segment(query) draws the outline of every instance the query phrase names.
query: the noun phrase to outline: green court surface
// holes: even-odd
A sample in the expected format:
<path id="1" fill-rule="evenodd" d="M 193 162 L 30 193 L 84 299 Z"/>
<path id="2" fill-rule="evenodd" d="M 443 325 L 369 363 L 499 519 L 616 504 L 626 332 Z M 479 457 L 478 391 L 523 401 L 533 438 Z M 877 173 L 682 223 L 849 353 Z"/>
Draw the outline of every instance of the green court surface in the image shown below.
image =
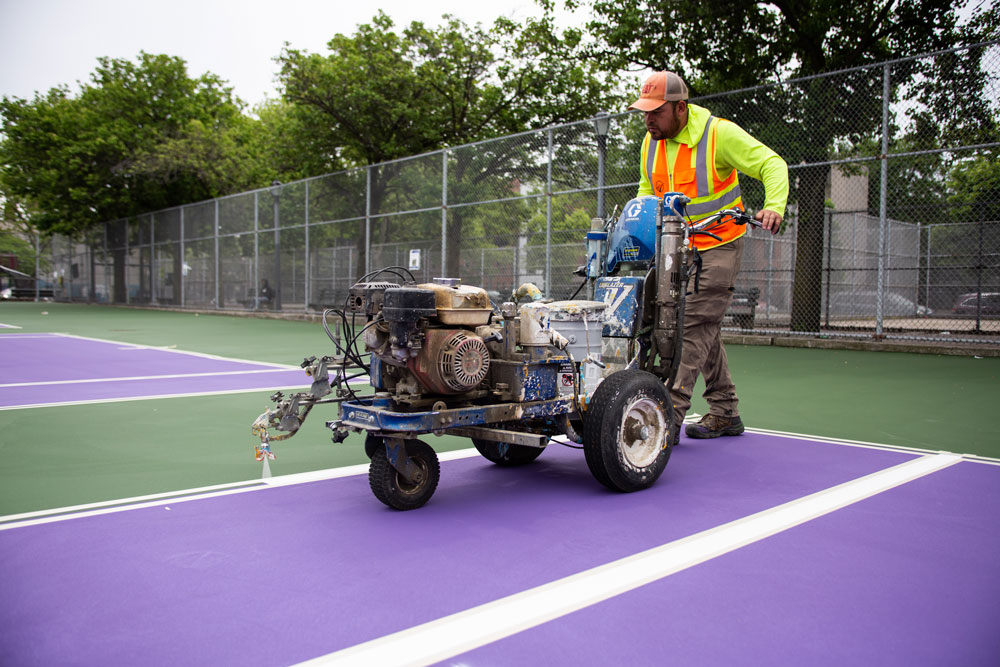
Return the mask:
<path id="1" fill-rule="evenodd" d="M 22 409 L 0 410 L 0 515 L 4 515 L 259 479 L 263 466 L 254 460 L 250 424 L 269 404 L 267 391 Z M 990 415 L 1000 407 L 1000 359 L 918 354 L 729 345 L 726 350 L 741 399 L 740 412 L 748 427 L 1000 458 L 1000 443 Z M 0 323 L 22 328 L 0 330 L 0 337 L 9 333 L 54 332 L 252 360 L 297 365 L 305 356 L 331 353 L 332 346 L 318 323 L 48 303 L 1 303 Z M 278 458 L 269 464 L 272 474 L 278 475 L 367 462 L 359 435 L 333 446 L 324 422 L 337 416 L 335 406 L 318 406 L 295 438 L 272 445 Z M 440 451 L 471 446 L 467 439 L 429 436 L 428 442 Z M 692 410 L 703 413 L 707 405 L 697 397 Z"/>

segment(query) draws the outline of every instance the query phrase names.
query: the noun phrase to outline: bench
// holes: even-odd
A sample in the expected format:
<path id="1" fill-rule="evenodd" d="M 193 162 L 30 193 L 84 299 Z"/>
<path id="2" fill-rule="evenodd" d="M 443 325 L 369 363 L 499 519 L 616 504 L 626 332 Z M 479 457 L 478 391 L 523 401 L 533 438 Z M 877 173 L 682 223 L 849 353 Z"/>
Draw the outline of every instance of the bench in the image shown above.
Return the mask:
<path id="1" fill-rule="evenodd" d="M 760 292 L 759 288 L 755 287 L 737 287 L 734 288 L 730 305 L 725 315 L 732 318 L 733 323 L 737 326 L 743 329 L 753 329 L 755 318 L 755 311 L 758 304 Z"/>

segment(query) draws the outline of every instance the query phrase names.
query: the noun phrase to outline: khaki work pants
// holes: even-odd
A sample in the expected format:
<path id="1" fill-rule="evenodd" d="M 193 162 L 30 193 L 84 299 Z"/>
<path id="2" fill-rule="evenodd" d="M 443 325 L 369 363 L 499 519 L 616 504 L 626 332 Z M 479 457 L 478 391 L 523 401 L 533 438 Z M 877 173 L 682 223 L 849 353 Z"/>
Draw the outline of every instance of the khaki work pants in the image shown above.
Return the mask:
<path id="1" fill-rule="evenodd" d="M 745 240 L 743 236 L 735 241 L 701 252 L 702 266 L 696 294 L 694 277 L 689 281 L 685 307 L 683 344 L 680 364 L 674 384 L 669 391 L 674 411 L 675 423 L 680 424 L 691 405 L 693 388 L 700 373 L 704 378 L 706 387 L 703 396 L 709 404 L 711 413 L 720 416 L 732 417 L 738 415 L 738 399 L 728 367 L 728 361 L 721 337 L 721 328 L 723 317 L 731 301 L 734 282 L 739 271 Z"/>

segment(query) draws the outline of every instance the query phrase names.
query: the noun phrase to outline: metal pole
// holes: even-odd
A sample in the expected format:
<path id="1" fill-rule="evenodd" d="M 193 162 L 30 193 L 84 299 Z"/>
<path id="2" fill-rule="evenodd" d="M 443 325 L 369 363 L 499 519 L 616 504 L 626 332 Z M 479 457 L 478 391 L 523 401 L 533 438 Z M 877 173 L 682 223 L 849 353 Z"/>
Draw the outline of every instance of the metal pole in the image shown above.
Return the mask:
<path id="1" fill-rule="evenodd" d="M 260 302 L 259 281 L 259 193 L 254 191 L 254 251 L 253 274 L 253 288 L 254 300 L 252 306 L 253 311 L 257 309 Z"/>
<path id="2" fill-rule="evenodd" d="M 977 226 L 978 233 L 977 238 L 976 287 L 976 320 L 975 333 L 982 333 L 981 323 L 982 309 L 982 276 L 984 267 L 983 258 L 983 231 L 985 212 L 980 214 L 980 220 Z"/>
<path id="3" fill-rule="evenodd" d="M 35 242 L 35 268 L 34 272 L 35 280 L 35 295 L 34 299 L 37 303 L 40 299 L 40 235 L 36 230 L 34 234 Z"/>
<path id="4" fill-rule="evenodd" d="M 96 258 L 93 239 L 88 245 L 89 267 L 89 280 L 88 303 L 94 303 L 96 299 Z M 70 242 L 70 270 L 72 266 L 73 249 L 73 244 Z M 70 271 L 70 301 L 73 301 L 72 287 L 71 278 L 72 274 Z"/>
<path id="5" fill-rule="evenodd" d="M 929 307 L 931 302 L 930 295 L 931 257 L 931 246 L 932 230 L 935 225 L 928 224 L 926 232 L 927 244 L 925 278 L 925 305 Z"/>
<path id="6" fill-rule="evenodd" d="M 130 265 L 130 247 L 129 238 L 130 224 L 128 220 L 123 221 L 124 233 L 124 262 L 123 275 L 126 306 L 130 304 L 130 298 L 128 284 L 128 277 Z"/>
<path id="7" fill-rule="evenodd" d="M 304 266 L 305 293 L 304 310 L 308 310 L 310 301 L 311 291 L 311 270 L 310 247 L 309 194 L 309 181 L 305 181 L 305 200 L 304 204 L 305 220 L 305 268 Z"/>
<path id="8" fill-rule="evenodd" d="M 447 266 L 447 189 L 448 167 L 448 151 L 442 151 L 442 200 L 441 223 L 441 273 L 442 277 L 448 277 L 450 267 Z M 454 277 L 460 277 L 456 271 Z"/>
<path id="9" fill-rule="evenodd" d="M 366 276 L 371 270 L 371 241 L 371 230 L 370 226 L 371 206 L 372 174 L 372 165 L 366 169 L 366 190 L 365 213 L 365 259 L 364 270 Z"/>
<path id="10" fill-rule="evenodd" d="M 826 306 L 825 310 L 826 326 L 829 327 L 830 323 L 830 303 L 831 293 L 832 271 L 832 211 L 827 213 L 826 218 L 827 239 L 826 240 L 826 261 L 827 267 L 826 274 Z"/>
<path id="11" fill-rule="evenodd" d="M 546 239 L 545 276 L 544 280 L 545 286 L 545 296 L 548 297 L 551 293 L 551 238 L 552 216 L 552 202 L 553 190 L 552 177 L 553 155 L 553 131 L 551 127 L 547 130 L 548 146 L 548 156 L 546 190 L 547 200 L 546 223 Z"/>
<path id="12" fill-rule="evenodd" d="M 273 260 L 274 270 L 274 278 L 275 284 L 273 285 L 274 297 L 272 308 L 275 310 L 281 310 L 281 295 L 282 291 L 281 270 L 280 243 L 280 182 L 276 180 L 272 184 L 271 192 L 273 201 L 274 247 L 274 256 Z"/>
<path id="13" fill-rule="evenodd" d="M 185 209 L 181 207 L 180 212 L 179 247 L 180 261 L 180 275 L 178 278 L 180 286 L 180 304 L 182 308 L 186 305 L 185 287 L 185 274 L 184 267 L 186 266 L 185 257 L 185 228 L 184 213 Z"/>
<path id="14" fill-rule="evenodd" d="M 604 219 L 605 213 L 605 195 L 604 188 L 605 184 L 606 146 L 607 137 L 598 135 L 598 182 L 597 205 L 597 217 Z"/>
<path id="15" fill-rule="evenodd" d="M 149 240 L 149 305 L 155 305 L 156 301 L 155 296 L 156 292 L 155 277 L 156 279 L 155 261 L 156 253 L 155 242 L 155 215 L 150 215 Z"/>
<path id="16" fill-rule="evenodd" d="M 214 236 L 215 276 L 215 302 L 216 310 L 222 306 L 220 283 L 220 263 L 219 240 L 219 201 L 217 198 L 214 202 Z"/>
<path id="17" fill-rule="evenodd" d="M 875 334 L 878 338 L 883 336 L 883 312 L 885 279 L 884 273 L 885 269 L 884 265 L 886 245 L 888 160 L 889 120 L 890 66 L 886 64 L 883 68 L 882 133 L 881 174 L 880 193 L 880 210 L 878 263 L 876 299 L 876 329 Z"/>
<path id="18" fill-rule="evenodd" d="M 767 234 L 768 246 L 767 278 L 766 301 L 769 307 L 765 312 L 765 319 L 769 322 L 770 314 L 770 306 L 774 304 L 772 293 L 773 275 L 773 264 L 774 246 L 775 242 L 773 234 Z"/>

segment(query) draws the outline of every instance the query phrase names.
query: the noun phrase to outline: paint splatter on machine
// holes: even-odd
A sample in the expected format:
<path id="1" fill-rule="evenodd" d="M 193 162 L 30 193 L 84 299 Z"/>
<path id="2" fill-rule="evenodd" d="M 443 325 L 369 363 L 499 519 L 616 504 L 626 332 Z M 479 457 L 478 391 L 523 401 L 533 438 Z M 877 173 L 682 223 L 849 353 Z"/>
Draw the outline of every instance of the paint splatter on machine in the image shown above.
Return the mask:
<path id="1" fill-rule="evenodd" d="M 351 431 L 365 434 L 365 449 L 371 460 L 369 479 L 374 496 L 390 507 L 403 510 L 424 506 L 437 487 L 440 469 L 435 451 L 416 436 L 446 433 L 470 438 L 481 455 L 499 466 L 531 463 L 552 442 L 581 446 L 593 476 L 610 489 L 629 492 L 653 485 L 667 464 L 675 431 L 665 384 L 673 379 L 679 361 L 690 235 L 697 232 L 677 212 L 686 198 L 677 194 L 631 201 L 619 219 L 598 220 L 587 236 L 588 262 L 581 270 L 590 299 L 547 301 L 533 284 L 521 285 L 509 300 L 495 307 L 484 290 L 447 277 L 417 285 L 405 268 L 391 267 L 368 275 L 352 287 L 344 309 L 324 312 L 324 326 L 339 354 L 307 359 L 301 364 L 313 381 L 308 392 L 271 396 L 275 404 L 253 423 L 258 458 L 272 458 L 270 443 L 293 436 L 315 404 L 337 403 L 340 417 L 327 422 L 335 442 L 343 442 Z M 357 393 L 350 380 L 367 374 L 372 392 Z M 327 321 L 329 315 L 340 316 L 340 335 L 332 332 Z M 376 280 L 386 275 L 401 279 L 397 282 Z"/>

